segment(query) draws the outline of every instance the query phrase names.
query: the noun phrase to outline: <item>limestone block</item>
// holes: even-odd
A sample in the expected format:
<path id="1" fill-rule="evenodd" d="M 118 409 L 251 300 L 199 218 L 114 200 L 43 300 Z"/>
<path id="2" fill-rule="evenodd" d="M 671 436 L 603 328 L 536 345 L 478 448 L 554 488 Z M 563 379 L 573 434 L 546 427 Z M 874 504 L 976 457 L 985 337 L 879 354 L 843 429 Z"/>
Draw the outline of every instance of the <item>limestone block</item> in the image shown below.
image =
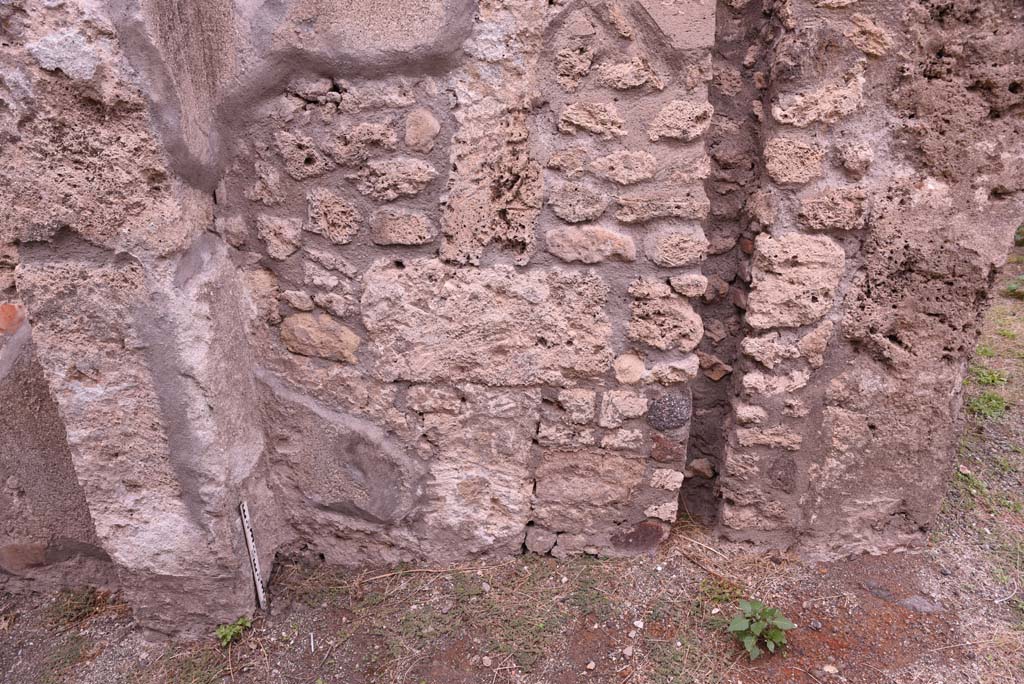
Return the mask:
<path id="1" fill-rule="evenodd" d="M 349 363 L 357 362 L 356 352 L 360 343 L 360 338 L 348 328 L 330 316 L 307 313 L 298 313 L 285 318 L 281 327 L 281 338 L 288 350 L 293 353 Z"/>
<path id="2" fill-rule="evenodd" d="M 594 419 L 596 394 L 593 390 L 585 389 L 566 389 L 558 391 L 558 403 L 566 412 L 566 417 L 569 422 L 582 425 L 590 423 Z"/>
<path id="3" fill-rule="evenodd" d="M 375 372 L 389 381 L 437 382 L 468 381 L 507 386 L 540 384 L 565 385 L 569 377 L 594 377 L 611 366 L 611 326 L 604 308 L 608 289 L 596 274 L 537 269 L 519 274 L 509 267 L 477 269 L 455 269 L 435 260 L 416 259 L 397 267 L 389 261 L 376 262 L 364 276 L 361 309 Z"/>
<path id="4" fill-rule="evenodd" d="M 603 428 L 617 428 L 626 420 L 638 418 L 646 413 L 648 405 L 648 400 L 643 394 L 630 390 L 609 390 L 604 393 L 602 398 L 601 411 L 598 423 Z"/>
<path id="5" fill-rule="evenodd" d="M 274 260 L 284 260 L 298 250 L 302 240 L 301 236 L 303 223 L 300 219 L 284 218 L 267 215 L 257 216 L 257 233 L 260 239 L 265 243 L 268 255 Z"/>
<path id="6" fill-rule="evenodd" d="M 547 250 L 563 261 L 570 262 L 574 261 L 591 264 L 612 260 L 631 261 L 636 260 L 636 248 L 632 238 L 619 232 L 594 225 L 589 226 L 553 228 L 545 234 Z"/>
<path id="7" fill-rule="evenodd" d="M 549 450 L 544 452 L 536 471 L 536 492 L 534 496 L 534 519 L 546 528 L 563 529 L 576 529 L 594 519 L 606 518 L 604 511 L 612 511 L 628 506 L 636 490 L 643 482 L 644 466 L 641 460 L 623 455 L 595 449 L 584 451 L 566 452 Z"/>
<path id="8" fill-rule="evenodd" d="M 639 223 L 661 218 L 702 219 L 709 213 L 710 203 L 702 187 L 691 186 L 672 193 L 656 192 L 621 195 L 616 198 L 618 206 L 616 218 L 625 223 Z"/>
<path id="9" fill-rule="evenodd" d="M 752 288 L 747 303 L 746 321 L 752 326 L 761 329 L 776 327 L 795 327 L 813 322 L 821 318 L 830 308 L 844 268 L 845 256 L 841 247 L 826 236 L 789 233 L 776 238 L 763 233 L 756 238 L 752 277 Z"/>

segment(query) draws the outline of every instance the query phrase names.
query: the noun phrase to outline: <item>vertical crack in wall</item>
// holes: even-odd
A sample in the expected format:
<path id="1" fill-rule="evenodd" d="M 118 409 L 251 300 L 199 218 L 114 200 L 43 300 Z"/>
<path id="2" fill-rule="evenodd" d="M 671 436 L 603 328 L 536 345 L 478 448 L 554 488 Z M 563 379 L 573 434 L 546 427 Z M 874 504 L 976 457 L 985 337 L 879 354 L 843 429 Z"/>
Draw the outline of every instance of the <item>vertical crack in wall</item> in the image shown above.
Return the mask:
<path id="1" fill-rule="evenodd" d="M 737 385 L 734 372 L 745 330 L 742 315 L 750 280 L 750 256 L 757 227 L 750 213 L 750 199 L 758 189 L 761 171 L 761 92 L 757 82 L 763 83 L 764 40 L 769 23 L 760 3 L 721 0 L 717 6 L 713 74 L 708 94 L 715 111 L 707 140 L 711 171 L 704 187 L 711 204 L 706 229 L 710 247 L 707 260 L 701 265 L 709 283 L 698 308 L 706 332 L 698 350 L 701 372 L 694 381 L 694 416 L 689 448 L 690 465 L 682 492 L 682 504 L 688 513 L 711 522 L 718 514 L 717 474 L 721 472 L 733 407 L 731 401 Z"/>

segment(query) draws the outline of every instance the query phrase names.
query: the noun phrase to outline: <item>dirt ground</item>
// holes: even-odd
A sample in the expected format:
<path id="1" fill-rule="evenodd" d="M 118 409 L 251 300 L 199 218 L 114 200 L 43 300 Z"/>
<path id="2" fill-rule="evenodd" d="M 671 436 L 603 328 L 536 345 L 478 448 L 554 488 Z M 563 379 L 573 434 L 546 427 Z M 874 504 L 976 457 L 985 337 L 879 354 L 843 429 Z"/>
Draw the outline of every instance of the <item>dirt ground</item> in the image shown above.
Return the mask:
<path id="1" fill-rule="evenodd" d="M 128 610 L 116 597 L 85 589 L 53 595 L 0 596 L 0 677 L 10 684 L 209 684 L 214 682 L 324 684 L 574 683 L 885 684 L 991 683 L 1024 682 L 1024 301 L 1006 295 L 1006 288 L 1024 272 L 1024 249 L 1017 249 L 1003 275 L 967 380 L 967 420 L 953 481 L 927 547 L 915 552 L 813 565 L 779 554 L 759 554 L 712 539 L 695 524 L 681 521 L 657 556 L 611 560 L 585 557 L 567 561 L 531 556 L 446 567 L 401 567 L 355 572 L 294 564 L 279 567 L 272 580 L 273 608 L 225 648 L 213 636 L 194 643 L 171 645 L 147 641 L 133 626 Z M 784 653 L 751 662 L 724 629 L 740 598 L 755 597 L 777 607 L 796 624 Z"/>

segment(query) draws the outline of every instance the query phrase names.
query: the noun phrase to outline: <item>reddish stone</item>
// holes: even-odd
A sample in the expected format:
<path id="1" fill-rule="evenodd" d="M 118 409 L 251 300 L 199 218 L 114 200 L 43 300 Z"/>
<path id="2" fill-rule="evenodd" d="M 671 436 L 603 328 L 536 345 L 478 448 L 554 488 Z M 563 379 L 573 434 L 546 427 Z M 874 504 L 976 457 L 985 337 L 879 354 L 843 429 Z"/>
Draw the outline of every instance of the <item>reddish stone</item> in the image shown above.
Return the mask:
<path id="1" fill-rule="evenodd" d="M 668 537 L 670 526 L 662 521 L 649 519 L 635 525 L 631 528 L 622 529 L 611 536 L 611 542 L 616 549 L 630 553 L 640 553 L 653 550 Z"/>
<path id="2" fill-rule="evenodd" d="M 651 457 L 656 461 L 664 463 L 675 462 L 680 463 L 685 461 L 686 453 L 686 446 L 659 433 L 655 433 L 652 438 L 653 443 L 651 453 Z"/>
<path id="3" fill-rule="evenodd" d="M 20 327 L 25 317 L 25 313 L 24 309 L 21 305 L 13 303 L 0 304 L 0 334 L 12 333 Z"/>

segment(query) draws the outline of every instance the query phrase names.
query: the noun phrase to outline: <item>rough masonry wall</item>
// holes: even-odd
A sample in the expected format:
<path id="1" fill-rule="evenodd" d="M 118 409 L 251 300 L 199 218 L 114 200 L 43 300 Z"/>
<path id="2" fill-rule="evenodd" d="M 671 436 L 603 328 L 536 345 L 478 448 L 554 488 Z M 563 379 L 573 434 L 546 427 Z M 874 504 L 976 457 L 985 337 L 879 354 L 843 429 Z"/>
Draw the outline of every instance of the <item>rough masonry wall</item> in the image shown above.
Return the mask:
<path id="1" fill-rule="evenodd" d="M 1021 215 L 1021 5 L 918 2 L 895 8 L 870 0 L 765 1 L 723 0 L 467 0 L 295 1 L 270 10 L 256 2 L 11 2 L 0 5 L 0 282 L 0 394 L 19 405 L 3 423 L 25 447 L 0 452 L 4 519 L 0 571 L 30 583 L 58 573 L 115 572 L 143 625 L 166 633 L 229 620 L 252 609 L 254 596 L 236 505 L 249 502 L 265 574 L 281 552 L 356 564 L 530 552 L 624 554 L 650 550 L 666 537 L 682 508 L 713 522 L 727 536 L 822 557 L 896 548 L 918 542 L 934 514 L 952 454 L 961 378 L 990 284 Z M 51 462 L 55 490 L 67 491 L 64 513 L 46 507 L 50 491 L 18 483 Z M 46 416 L 45 429 L 25 429 L 29 416 Z"/>

